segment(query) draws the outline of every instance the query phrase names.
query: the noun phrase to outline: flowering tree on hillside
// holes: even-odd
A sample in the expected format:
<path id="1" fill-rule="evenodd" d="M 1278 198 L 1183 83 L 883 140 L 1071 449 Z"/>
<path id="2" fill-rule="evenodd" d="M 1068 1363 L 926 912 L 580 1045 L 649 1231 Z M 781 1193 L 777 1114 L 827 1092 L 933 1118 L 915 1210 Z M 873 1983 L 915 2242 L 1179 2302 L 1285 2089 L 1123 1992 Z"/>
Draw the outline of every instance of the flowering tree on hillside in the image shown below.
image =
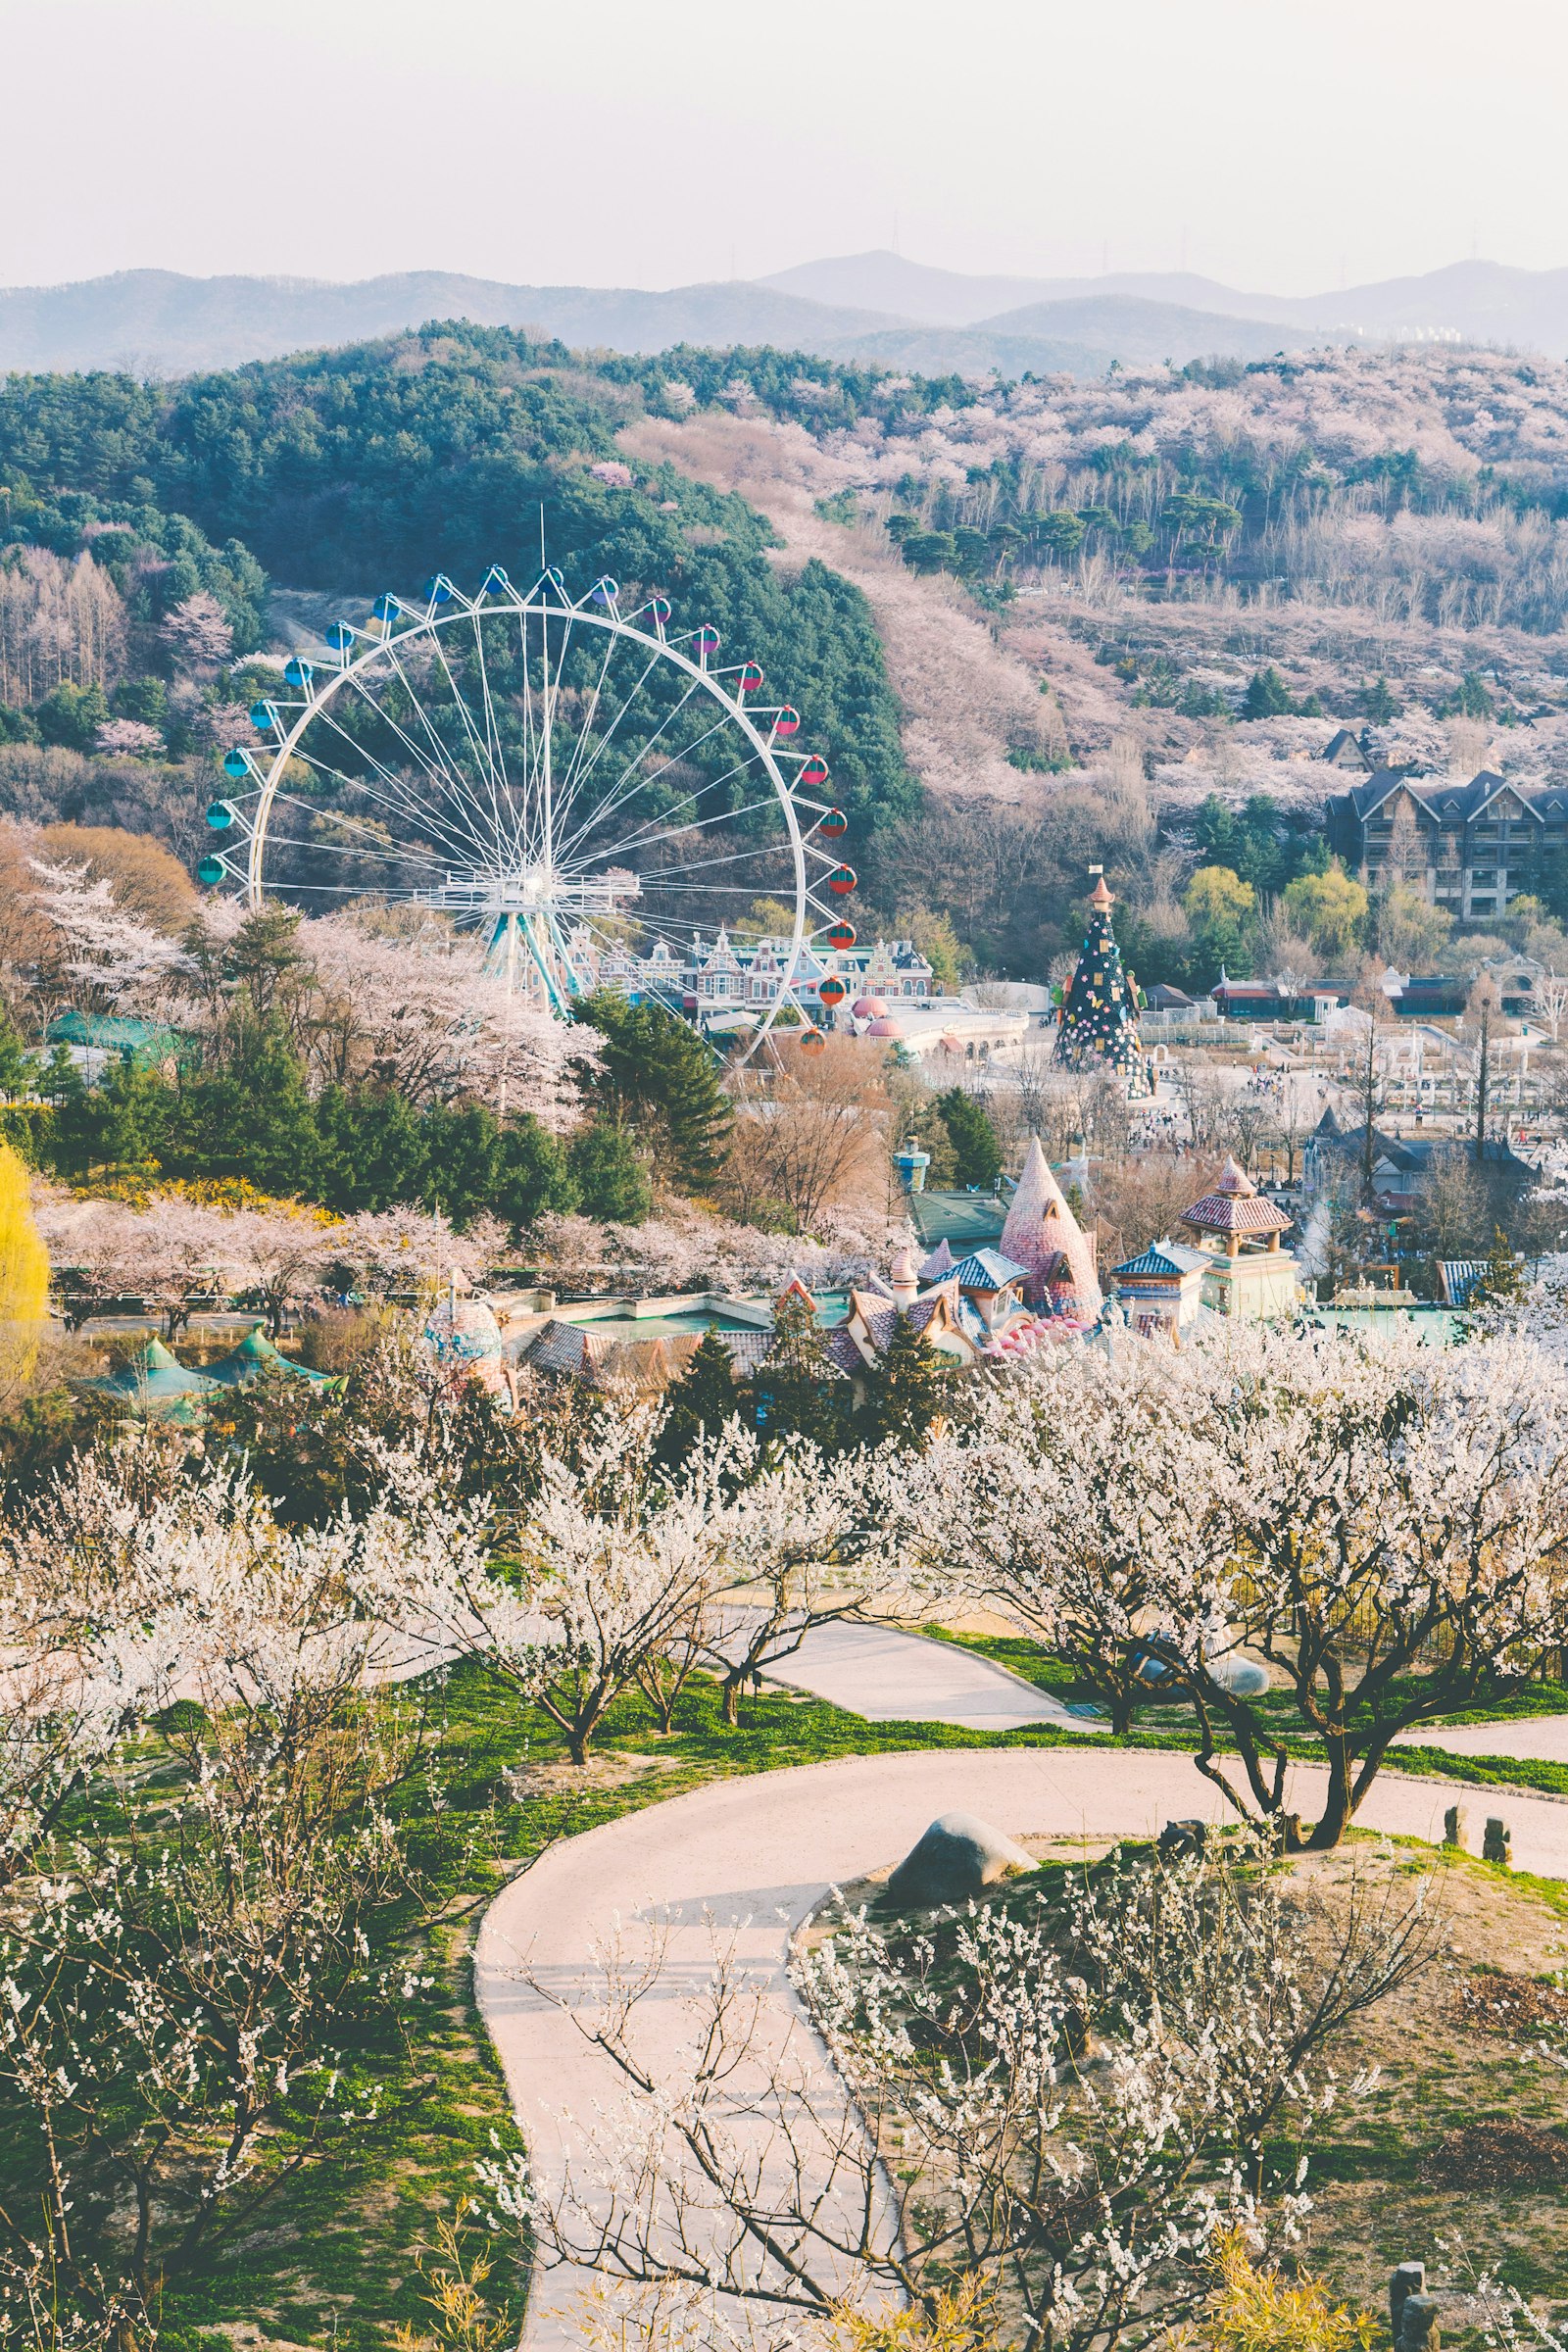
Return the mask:
<path id="1" fill-rule="evenodd" d="M 35 858 L 31 868 L 39 883 L 35 901 L 57 935 L 59 968 L 75 1003 L 89 1009 L 112 1012 L 150 1009 L 165 1000 L 186 964 L 180 944 L 117 904 L 108 878 L 90 879 L 85 865 L 56 864 Z"/>
<path id="2" fill-rule="evenodd" d="M 163 623 L 161 633 L 166 643 L 191 666 L 213 670 L 230 659 L 233 651 L 233 631 L 220 601 L 207 591 L 198 591 L 173 608 Z"/>
<path id="3" fill-rule="evenodd" d="M 955 1583 L 992 1592 L 1071 1660 L 1125 1722 L 1143 1660 L 1194 1704 L 1199 1766 L 1241 1812 L 1293 1843 L 1332 1846 L 1345 1835 L 1398 1732 L 1465 1706 L 1496 1678 L 1522 1674 L 1568 1639 L 1568 1374 L 1531 1343 L 1504 1336 L 1445 1352 L 1417 1345 L 1234 1326 L 1202 1345 L 1117 1371 L 1077 1356 L 1033 1366 L 982 1409 L 974 1431 L 941 1438 L 911 1469 L 908 1509 L 934 1527 L 975 1513 L 972 1556 Z M 1329 1782 L 1318 1822 L 1304 1833 L 1286 1807 L 1290 1756 L 1265 1715 L 1236 1690 L 1227 1662 L 1246 1643 L 1292 1693 L 1303 1729 L 1320 1742 Z"/>
<path id="4" fill-rule="evenodd" d="M 797 1651 L 811 1628 L 845 1620 L 889 1604 L 902 1583 L 903 1553 L 897 1531 L 897 1496 L 905 1463 L 903 1452 L 861 1453 L 831 1460 L 804 1442 L 791 1446 L 739 1486 L 725 1517 L 724 1543 L 729 1593 L 710 1654 L 721 1678 L 722 1715 L 731 1726 L 739 1721 L 739 1700 L 747 1683 Z"/>
<path id="5" fill-rule="evenodd" d="M 128 718 L 117 718 L 102 722 L 94 732 L 95 751 L 111 756 L 153 757 L 165 751 L 165 739 L 158 729 L 142 721 Z"/>
<path id="6" fill-rule="evenodd" d="M 299 950 L 315 968 L 321 1000 L 312 1023 L 310 1051 L 322 1080 L 349 1085 L 366 1076 L 395 1087 L 416 1105 L 466 1097 L 499 1112 L 531 1112 L 553 1128 L 564 1125 L 576 1104 L 576 1075 L 594 1060 L 594 1033 L 554 1020 L 524 987 L 508 988 L 504 977 L 486 970 L 479 944 L 428 921 L 412 930 L 374 927 L 355 915 L 319 917 L 300 926 Z"/>
<path id="7" fill-rule="evenodd" d="M 537 1467 L 525 1509 L 514 1509 L 503 1496 L 465 1500 L 455 1493 L 454 1466 L 439 1447 L 386 1451 L 379 1458 L 386 1497 L 367 1522 L 357 1590 L 368 1610 L 425 1642 L 433 1655 L 470 1655 L 563 1731 L 573 1762 L 583 1764 L 608 1708 L 666 1650 L 684 1648 L 710 1608 L 723 1573 L 725 1525 L 719 1459 L 705 1456 L 674 1480 L 659 1476 L 653 1458 L 654 1420 L 644 1413 L 614 1426 L 573 1466 L 547 1454 Z M 498 1551 L 513 1573 L 493 1572 Z"/>
<path id="8" fill-rule="evenodd" d="M 962 1531 L 960 1540 L 932 1556 L 928 1572 L 941 1597 L 992 1600 L 1070 1664 L 1108 1712 L 1114 1732 L 1129 1731 L 1139 1699 L 1149 1697 L 1143 1631 L 1184 1578 L 1215 1572 L 1230 1554 L 1230 1528 L 1212 1508 L 1206 1428 L 1195 1424 L 1187 1357 L 1161 1348 L 1141 1345 L 1111 1357 L 1079 1349 L 1046 1351 L 1024 1376 L 987 1387 L 961 1421 L 910 1464 L 901 1502 L 912 1544 L 935 1529 Z"/>

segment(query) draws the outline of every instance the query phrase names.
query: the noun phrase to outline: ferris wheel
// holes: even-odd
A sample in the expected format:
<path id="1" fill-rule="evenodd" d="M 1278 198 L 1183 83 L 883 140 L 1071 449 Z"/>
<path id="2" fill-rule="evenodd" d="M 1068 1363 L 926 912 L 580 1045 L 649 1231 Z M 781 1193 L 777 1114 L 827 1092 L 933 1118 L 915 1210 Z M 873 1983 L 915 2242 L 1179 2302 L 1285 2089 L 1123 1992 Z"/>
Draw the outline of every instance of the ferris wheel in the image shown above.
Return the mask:
<path id="1" fill-rule="evenodd" d="M 230 749 L 222 763 L 229 791 L 207 809 L 211 851 L 197 869 L 204 886 L 236 888 L 253 907 L 274 895 L 318 911 L 365 902 L 401 904 L 483 933 L 487 963 L 568 1018 L 575 1000 L 604 986 L 704 1020 L 713 959 L 728 963 L 724 1014 L 750 1055 L 780 1020 L 796 1025 L 845 994 L 827 967 L 856 938 L 844 908 L 857 878 L 839 855 L 848 819 L 827 798 L 827 762 L 794 747 L 800 714 L 762 700 L 764 673 L 751 661 L 720 662 L 720 634 L 708 623 L 672 636 L 670 603 L 656 594 L 624 613 L 616 581 L 602 576 L 576 601 L 552 567 L 522 593 L 495 566 L 472 597 L 439 574 L 414 599 L 382 594 L 360 628 L 338 621 L 326 631 L 327 661 L 289 660 L 281 697 L 261 699 L 248 713 L 262 747 Z M 757 934 L 759 901 L 769 944 L 724 955 L 738 924 Z"/>

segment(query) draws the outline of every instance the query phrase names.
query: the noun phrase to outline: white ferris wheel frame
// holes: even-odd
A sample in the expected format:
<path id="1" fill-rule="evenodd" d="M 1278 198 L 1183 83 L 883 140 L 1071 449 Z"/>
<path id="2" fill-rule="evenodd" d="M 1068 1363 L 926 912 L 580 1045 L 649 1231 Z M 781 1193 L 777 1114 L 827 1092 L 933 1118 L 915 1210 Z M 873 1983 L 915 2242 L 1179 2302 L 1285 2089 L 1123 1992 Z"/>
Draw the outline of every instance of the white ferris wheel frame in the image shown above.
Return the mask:
<path id="1" fill-rule="evenodd" d="M 375 618 L 364 629 L 334 623 L 338 656 L 329 666 L 295 659 L 289 665 L 302 680 L 302 700 L 261 697 L 277 740 L 263 761 L 248 749 L 241 755 L 257 784 L 254 813 L 247 819 L 231 799 L 217 803 L 249 836 L 242 867 L 214 843 L 215 857 L 254 909 L 267 898 L 266 870 L 271 814 L 288 765 L 306 729 L 346 690 L 383 662 L 389 648 L 424 641 L 438 644 L 443 629 L 469 623 L 477 637 L 485 619 L 516 620 L 526 654 L 528 617 L 539 618 L 545 669 L 540 726 L 549 797 L 551 725 L 567 644 L 579 624 L 641 649 L 651 660 L 668 662 L 690 681 L 712 701 L 748 741 L 785 819 L 794 880 L 794 914 L 787 955 L 771 999 L 738 1058 L 749 1061 L 767 1038 L 787 1004 L 809 1025 L 813 1009 L 801 1004 L 795 991 L 812 908 L 829 920 L 842 915 L 814 895 L 808 859 L 837 870 L 842 856 L 819 845 L 800 822 L 801 808 L 817 811 L 817 822 L 835 812 L 832 804 L 801 796 L 781 771 L 780 759 L 806 765 L 811 755 L 778 747 L 779 721 L 796 716 L 787 706 L 753 710 L 723 681 L 732 674 L 744 677 L 754 665 L 744 661 L 710 668 L 707 652 L 719 650 L 718 634 L 703 624 L 685 634 L 700 648 L 696 660 L 666 634 L 667 599 L 654 595 L 628 618 L 619 612 L 617 584 L 602 577 L 576 602 L 567 597 L 561 572 L 547 567 L 525 594 L 517 592 L 501 566 L 492 566 L 476 598 L 466 597 L 445 574 L 433 578 L 422 602 L 387 594 L 375 600 Z M 549 621 L 564 623 L 553 680 L 549 668 Z M 652 614 L 652 631 L 633 625 L 646 612 Z"/>

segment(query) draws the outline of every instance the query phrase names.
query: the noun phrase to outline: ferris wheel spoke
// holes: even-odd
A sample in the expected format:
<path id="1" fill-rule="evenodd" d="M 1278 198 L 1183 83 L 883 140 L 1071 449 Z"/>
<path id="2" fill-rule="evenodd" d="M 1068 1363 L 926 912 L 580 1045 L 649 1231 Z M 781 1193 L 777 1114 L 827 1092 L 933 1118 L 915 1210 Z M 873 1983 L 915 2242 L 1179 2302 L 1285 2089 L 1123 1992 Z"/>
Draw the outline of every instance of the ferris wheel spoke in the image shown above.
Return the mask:
<path id="1" fill-rule="evenodd" d="M 454 799 L 453 785 L 462 781 L 435 737 L 439 759 L 434 764 L 417 743 L 403 728 L 397 718 L 370 695 L 358 677 L 350 680 L 351 686 L 368 711 L 401 742 L 412 762 L 445 801 Z M 412 791 L 407 780 L 360 742 L 337 718 L 334 711 L 323 714 L 327 725 L 363 760 L 370 763 L 388 784 L 399 784 Z"/>
<path id="2" fill-rule="evenodd" d="M 350 855 L 357 860 L 372 860 L 401 867 L 409 865 L 427 865 L 429 860 L 414 857 L 405 857 L 395 852 L 379 851 L 356 847 L 344 853 L 343 846 L 323 842 L 318 838 L 303 839 L 270 832 L 270 839 L 274 848 L 296 850 L 315 857 L 333 853 Z M 337 885 L 352 895 L 364 896 L 366 887 L 364 883 Z M 441 871 L 438 864 L 433 870 Z"/>
<path id="3" fill-rule="evenodd" d="M 350 772 L 327 760 L 302 743 L 295 747 L 294 758 L 349 794 L 364 793 L 380 800 L 397 813 L 425 821 L 439 828 L 447 822 L 437 805 L 425 800 L 399 773 L 388 768 L 333 719 L 328 721 L 332 731 L 359 759 L 372 768 L 379 782 L 373 785 L 368 776 Z"/>
<path id="4" fill-rule="evenodd" d="M 650 789 L 673 767 L 677 767 L 723 728 L 724 721 L 721 717 L 679 752 L 671 756 L 649 773 L 631 769 L 623 771 L 624 785 L 610 795 L 586 825 L 580 825 L 571 838 L 561 845 L 558 855 L 568 855 L 579 846 L 594 823 L 601 821 L 642 790 Z M 705 778 L 693 791 L 698 793 L 713 788 Z M 730 774 L 740 771 L 731 768 Z"/>
<path id="5" fill-rule="evenodd" d="M 294 755 L 351 794 L 361 792 L 384 806 L 403 821 L 411 820 L 444 838 L 452 857 L 462 854 L 462 836 L 466 831 L 474 850 L 482 857 L 488 853 L 482 838 L 464 817 L 461 804 L 449 797 L 444 811 L 402 788 L 402 778 L 375 762 L 384 790 L 321 761 L 318 756 L 298 746 Z M 353 738 L 343 737 L 364 759 L 373 759 Z"/>
<path id="6" fill-rule="evenodd" d="M 664 823 L 664 830 L 632 834 L 607 847 L 594 847 L 591 862 L 601 864 L 637 848 L 652 849 L 666 841 L 673 841 L 727 821 L 734 821 L 776 806 L 773 799 L 759 799 L 736 810 L 722 809 L 706 816 L 694 817 L 685 824 L 669 824 L 666 820 L 651 819 L 650 825 Z M 587 870 L 587 860 L 581 868 L 568 870 Z"/>
<path id="7" fill-rule="evenodd" d="M 542 802 L 543 833 L 539 851 L 549 856 L 555 840 L 554 732 L 563 690 L 564 675 L 576 614 L 570 608 L 564 609 L 557 656 L 554 688 L 551 684 L 549 662 L 549 623 L 554 609 L 543 607 L 541 632 L 543 704 L 541 745 L 544 762 L 544 789 Z"/>
<path id="8" fill-rule="evenodd" d="M 585 748 L 592 738 L 592 732 L 604 687 L 619 640 L 612 635 L 608 643 L 572 754 L 562 781 L 563 800 L 560 805 L 564 808 L 574 794 L 576 773 L 581 765 Z"/>
<path id="9" fill-rule="evenodd" d="M 665 761 L 650 775 L 639 764 L 699 691 L 699 681 L 693 680 L 677 702 L 649 736 L 633 759 L 621 771 L 603 804 L 603 812 L 607 812 L 629 796 L 653 781 L 670 765 L 675 764 L 725 723 L 721 716 L 691 745 Z"/>
<path id="10" fill-rule="evenodd" d="M 423 700 L 415 690 L 397 657 L 395 649 L 389 644 L 388 651 L 390 665 L 413 704 L 434 755 L 433 763 L 385 708 L 367 694 L 363 699 L 393 731 L 409 752 L 450 795 L 466 781 L 450 748 L 435 729 Z"/>
<path id="11" fill-rule="evenodd" d="M 449 662 L 444 640 L 437 634 L 435 651 L 451 691 L 452 703 L 476 760 L 478 771 L 493 790 L 495 778 L 488 746 L 481 738 L 466 696 L 460 686 Z"/>
<path id="12" fill-rule="evenodd" d="M 659 666 L 661 655 L 651 655 L 623 699 L 611 724 L 603 731 L 586 760 L 580 762 L 576 754 L 568 773 L 568 788 L 557 805 L 557 827 L 591 778 L 594 770 L 617 734 L 622 722 L 633 708 L 649 677 Z M 602 690 L 604 677 L 608 672 L 610 658 L 608 653 L 595 695 L 595 710 Z M 690 688 L 669 715 L 674 716 L 690 698 Z M 587 737 L 586 727 L 578 745 L 578 755 Z M 619 640 L 612 640 L 612 654 Z M 646 756 L 648 746 L 645 742 L 641 756 Z"/>
<path id="13" fill-rule="evenodd" d="M 416 821 L 420 817 L 455 840 L 466 835 L 478 856 L 494 856 L 494 840 L 489 842 L 469 812 L 462 772 L 450 764 L 433 769 L 418 746 L 368 694 L 361 699 L 404 744 L 422 780 L 422 786 L 407 773 L 388 764 L 330 715 L 327 722 L 357 756 L 373 769 L 390 801 L 401 802 Z"/>
<path id="14" fill-rule="evenodd" d="M 377 847 L 352 850 L 355 857 L 374 857 L 401 863 L 429 866 L 432 870 L 441 870 L 444 860 L 422 844 L 400 848 L 387 846 L 385 831 L 365 820 L 355 818 L 340 810 L 324 808 L 318 805 L 279 793 L 274 796 L 274 806 L 286 806 L 318 822 L 323 821 L 367 834 Z M 318 849 L 332 846 L 318 841 L 308 845 L 294 844 Z"/>
<path id="15" fill-rule="evenodd" d="M 504 835 L 503 804 L 509 793 L 504 752 L 490 689 L 488 668 L 484 649 L 482 613 L 476 606 L 470 610 L 474 638 L 474 661 L 477 668 L 483 712 L 485 775 L 498 840 Z"/>
<path id="16" fill-rule="evenodd" d="M 715 793 L 737 777 L 746 775 L 758 764 L 759 755 L 753 752 L 717 776 L 697 784 L 669 808 L 649 817 L 645 822 L 650 826 L 668 825 L 680 808 L 689 806 L 695 807 L 705 794 Z M 692 827 L 738 819 L 747 810 L 737 810 L 724 807 L 702 818 L 692 820 Z M 618 846 L 608 850 L 595 847 L 591 854 L 596 860 L 602 860 L 616 854 Z M 770 800 L 750 805 L 753 808 L 778 806 L 776 792 Z M 610 813 L 608 807 L 600 815 Z"/>
<path id="17" fill-rule="evenodd" d="M 644 894 L 652 897 L 668 890 L 700 890 L 710 886 L 690 883 L 684 878 L 690 875 L 770 860 L 776 869 L 783 862 L 776 853 L 750 847 L 715 857 L 690 860 L 666 869 L 658 868 L 647 870 L 640 878 Z"/>

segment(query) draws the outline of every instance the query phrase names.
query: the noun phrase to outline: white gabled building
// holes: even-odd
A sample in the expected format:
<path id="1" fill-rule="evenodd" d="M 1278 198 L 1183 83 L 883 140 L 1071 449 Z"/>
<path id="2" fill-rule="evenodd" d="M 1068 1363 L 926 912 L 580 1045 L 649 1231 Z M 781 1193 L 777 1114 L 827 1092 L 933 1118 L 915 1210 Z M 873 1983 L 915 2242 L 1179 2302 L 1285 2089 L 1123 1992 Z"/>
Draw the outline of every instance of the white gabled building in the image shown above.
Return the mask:
<path id="1" fill-rule="evenodd" d="M 643 957 L 624 948 L 599 949 L 585 929 L 569 942 L 573 963 L 588 986 L 613 985 L 633 994 L 644 992 L 684 1010 L 701 1025 L 726 1026 L 739 1016 L 764 1014 L 777 997 L 788 960 L 788 943 L 780 937 L 734 938 L 723 928 L 709 942 L 695 935 L 683 950 L 660 938 Z M 881 941 L 842 950 L 808 944 L 803 950 L 793 982 L 795 997 L 808 1012 L 819 1007 L 823 1025 L 849 1026 L 857 1005 L 871 999 L 913 1005 L 927 1004 L 937 995 L 931 964 L 909 940 Z M 842 982 L 844 994 L 837 1004 L 821 1004 L 818 991 L 829 977 Z"/>

